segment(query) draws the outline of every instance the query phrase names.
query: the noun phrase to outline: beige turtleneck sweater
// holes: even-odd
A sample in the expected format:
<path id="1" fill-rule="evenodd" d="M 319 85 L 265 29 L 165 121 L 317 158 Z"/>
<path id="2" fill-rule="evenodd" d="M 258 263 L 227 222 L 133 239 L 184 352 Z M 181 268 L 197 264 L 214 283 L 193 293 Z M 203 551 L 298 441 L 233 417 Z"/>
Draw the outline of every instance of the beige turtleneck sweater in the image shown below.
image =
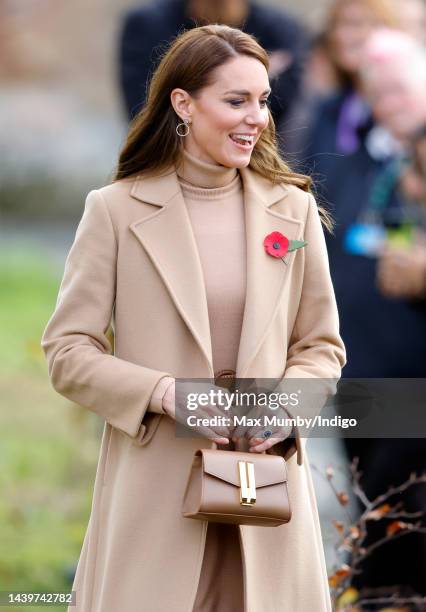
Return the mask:
<path id="1" fill-rule="evenodd" d="M 246 248 L 243 192 L 240 174 L 237 169 L 204 162 L 190 154 L 183 148 L 183 158 L 176 170 L 191 222 L 199 254 L 204 277 L 211 335 L 213 366 L 215 375 L 223 369 L 236 369 L 236 364 L 244 311 L 246 288 Z M 162 399 L 168 388 L 175 380 L 170 377 L 163 377 L 158 383 L 152 394 L 148 410 L 164 414 Z"/>

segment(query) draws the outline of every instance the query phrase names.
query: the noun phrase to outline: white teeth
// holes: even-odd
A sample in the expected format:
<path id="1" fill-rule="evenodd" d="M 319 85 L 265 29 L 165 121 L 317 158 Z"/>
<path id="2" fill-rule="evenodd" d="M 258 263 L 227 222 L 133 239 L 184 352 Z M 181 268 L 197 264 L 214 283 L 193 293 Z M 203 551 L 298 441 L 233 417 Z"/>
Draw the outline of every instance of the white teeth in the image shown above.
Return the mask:
<path id="1" fill-rule="evenodd" d="M 243 135 L 237 134 L 233 134 L 230 136 L 234 139 L 242 140 L 248 143 L 252 144 L 254 139 L 254 136 Z"/>

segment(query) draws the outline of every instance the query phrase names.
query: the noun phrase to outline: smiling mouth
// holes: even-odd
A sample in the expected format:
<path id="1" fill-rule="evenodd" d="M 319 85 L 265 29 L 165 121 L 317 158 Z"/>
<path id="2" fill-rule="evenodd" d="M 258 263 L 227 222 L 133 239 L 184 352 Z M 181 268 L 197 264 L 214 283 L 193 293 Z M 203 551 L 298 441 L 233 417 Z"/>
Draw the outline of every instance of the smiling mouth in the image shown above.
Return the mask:
<path id="1" fill-rule="evenodd" d="M 255 140 L 255 136 L 253 135 L 252 137 L 248 138 L 244 138 L 240 136 L 233 134 L 229 134 L 229 137 L 234 144 L 239 148 L 248 150 L 252 148 L 254 145 Z"/>

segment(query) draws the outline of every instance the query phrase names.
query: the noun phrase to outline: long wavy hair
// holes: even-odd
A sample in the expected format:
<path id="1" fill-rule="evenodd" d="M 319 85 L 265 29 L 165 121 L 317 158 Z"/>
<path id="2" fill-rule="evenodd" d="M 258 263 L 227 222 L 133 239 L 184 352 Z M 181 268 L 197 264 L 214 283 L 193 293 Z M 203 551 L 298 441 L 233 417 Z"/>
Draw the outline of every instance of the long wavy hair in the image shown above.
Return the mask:
<path id="1" fill-rule="evenodd" d="M 194 28 L 183 32 L 176 36 L 163 56 L 149 83 L 145 105 L 132 121 L 123 149 L 120 153 L 114 181 L 124 179 L 141 173 L 160 174 L 179 162 L 182 154 L 180 138 L 176 133 L 176 126 L 181 120 L 174 111 L 170 96 L 173 88 L 182 88 L 196 99 L 202 89 L 212 84 L 215 78 L 214 70 L 240 55 L 248 56 L 259 60 L 269 72 L 269 60 L 267 52 L 262 48 L 253 36 L 226 25 L 213 24 Z M 312 181 L 310 177 L 292 171 L 281 157 L 278 148 L 275 125 L 269 108 L 269 124 L 262 132 L 252 152 L 249 168 L 275 183 L 284 182 L 310 192 Z M 318 205 L 322 223 L 331 232 L 333 227 L 333 220 L 328 211 Z"/>

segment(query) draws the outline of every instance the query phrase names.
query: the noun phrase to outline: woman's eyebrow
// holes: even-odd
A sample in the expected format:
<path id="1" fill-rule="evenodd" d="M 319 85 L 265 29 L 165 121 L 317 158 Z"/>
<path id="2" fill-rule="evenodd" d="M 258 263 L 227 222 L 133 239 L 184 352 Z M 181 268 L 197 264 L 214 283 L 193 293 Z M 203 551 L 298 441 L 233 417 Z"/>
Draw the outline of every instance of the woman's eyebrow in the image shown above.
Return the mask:
<path id="1" fill-rule="evenodd" d="M 252 93 L 247 90 L 229 90 L 225 92 L 224 93 L 224 94 L 233 93 L 233 94 L 244 95 L 250 95 L 250 93 Z M 271 88 L 266 89 L 261 95 L 265 95 L 271 93 Z"/>

